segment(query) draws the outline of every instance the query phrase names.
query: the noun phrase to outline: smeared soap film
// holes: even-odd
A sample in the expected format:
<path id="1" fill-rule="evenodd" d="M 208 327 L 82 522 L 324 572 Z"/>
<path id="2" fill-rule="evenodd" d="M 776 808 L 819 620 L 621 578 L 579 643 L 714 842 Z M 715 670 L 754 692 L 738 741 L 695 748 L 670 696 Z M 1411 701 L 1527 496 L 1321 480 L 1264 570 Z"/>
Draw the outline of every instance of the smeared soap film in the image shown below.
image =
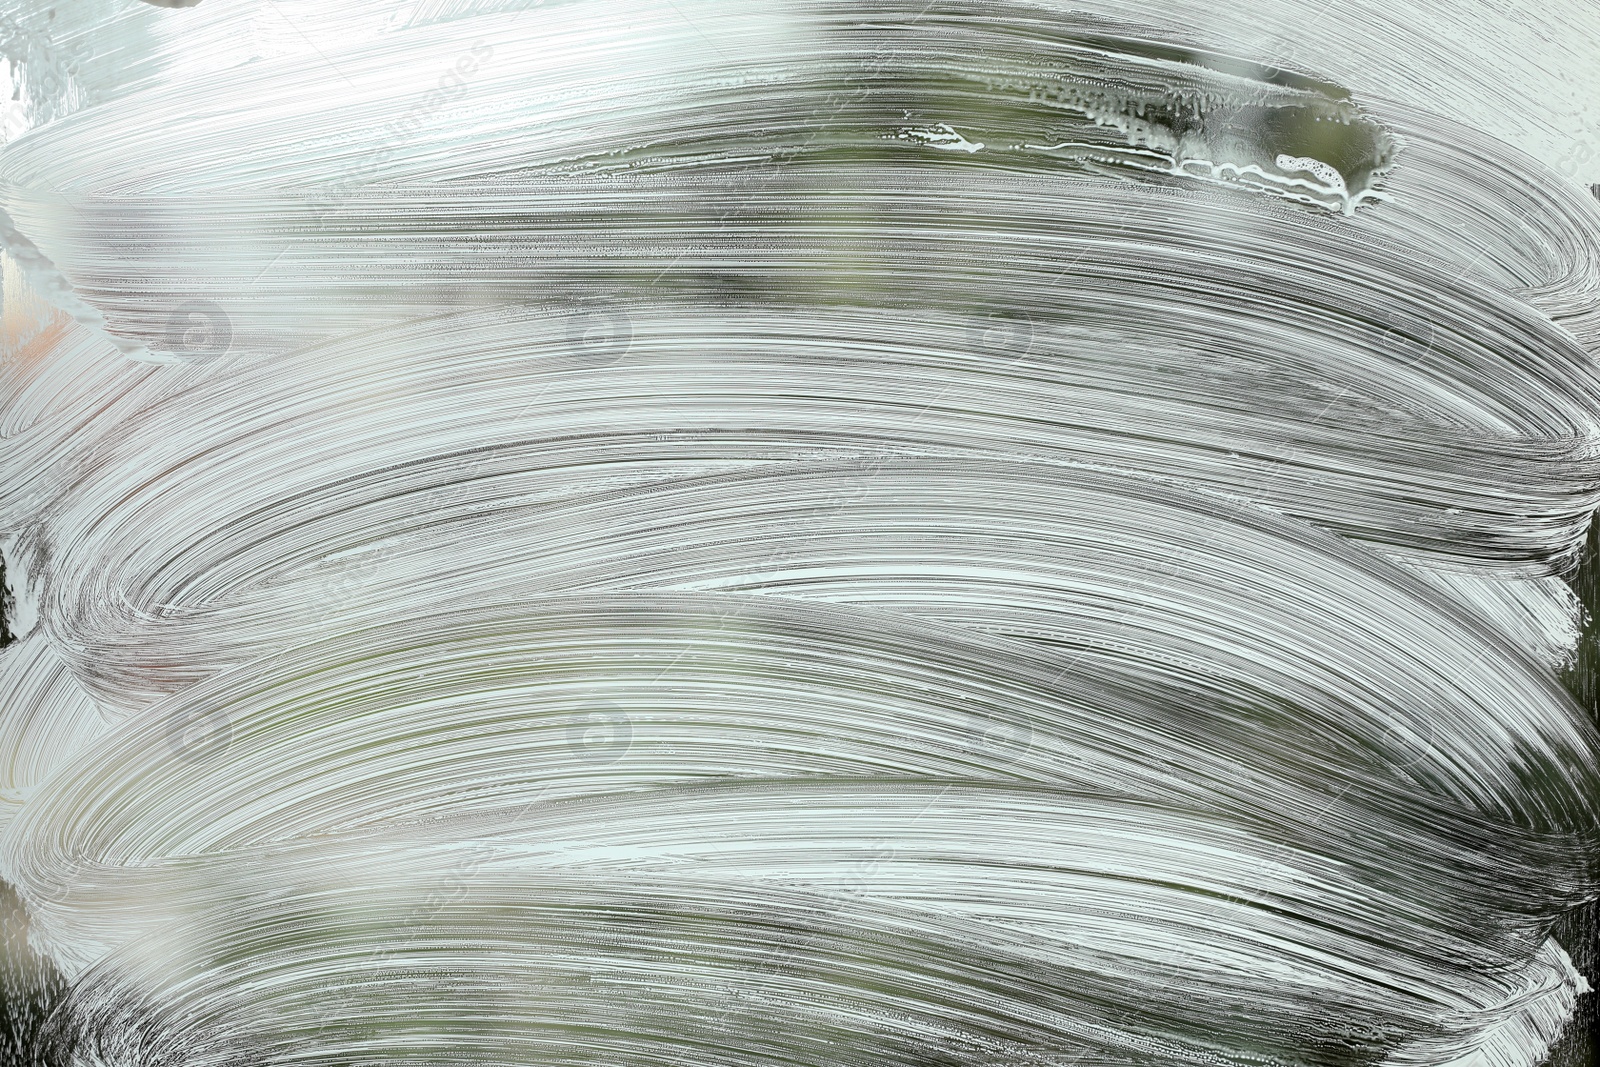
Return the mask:
<path id="1" fill-rule="evenodd" d="M 1592 520 L 1600 484 L 1600 227 L 1577 129 L 1600 15 L 1586 6 L 1272 5 L 754 0 L 224 0 L 0 7 L 12 102 L 0 111 L 0 539 L 8 642 L 0 651 L 0 863 L 7 1051 L 16 1061 L 88 1065 L 495 1063 L 645 1065 L 1395 1064 L 1577 1067 L 1594 950 L 1600 788 L 1593 676 Z"/>

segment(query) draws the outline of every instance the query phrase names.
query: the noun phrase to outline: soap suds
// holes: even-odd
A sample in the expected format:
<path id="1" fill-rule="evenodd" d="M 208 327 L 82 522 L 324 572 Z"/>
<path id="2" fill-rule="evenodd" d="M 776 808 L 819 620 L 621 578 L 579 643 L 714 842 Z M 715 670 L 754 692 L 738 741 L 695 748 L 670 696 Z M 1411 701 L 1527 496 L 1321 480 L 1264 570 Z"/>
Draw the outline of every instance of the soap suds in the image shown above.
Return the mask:
<path id="1" fill-rule="evenodd" d="M 1600 209 L 1568 132 L 1600 95 L 1578 93 L 1600 18 L 1584 4 L 1164 4 L 847 0 L 175 0 L 34 7 L 0 0 L 0 41 L 15 97 L 0 113 L 0 542 L 10 643 L 0 649 L 0 870 L 9 1051 L 72 1066 L 527 1063 L 580 1065 L 1537 1067 L 1591 989 L 1556 921 L 1595 900 L 1600 879 L 1600 731 L 1562 682 L 1586 667 L 1593 623 L 1568 585 L 1600 502 Z"/>

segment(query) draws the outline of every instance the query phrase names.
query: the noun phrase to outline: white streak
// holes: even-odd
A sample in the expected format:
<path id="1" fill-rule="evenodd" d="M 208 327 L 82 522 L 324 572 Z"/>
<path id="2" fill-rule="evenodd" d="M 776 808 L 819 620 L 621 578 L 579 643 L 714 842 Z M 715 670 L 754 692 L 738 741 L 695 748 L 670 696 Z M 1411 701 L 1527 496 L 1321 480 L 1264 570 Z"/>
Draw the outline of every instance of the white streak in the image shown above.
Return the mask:
<path id="1" fill-rule="evenodd" d="M 1535 1067 L 1590 987 L 1550 932 L 1558 915 L 1594 900 L 1600 875 L 1600 733 L 1561 683 L 1586 621 L 1567 584 L 1600 499 L 1600 209 L 1557 144 L 1600 100 L 1562 98 L 1594 59 L 1594 14 L 1565 1 L 1505 14 L 1479 3 L 1140 4 L 855 0 L 210 0 L 198 5 L 89 1 L 44 13 L 0 2 L 0 51 L 16 68 L 0 161 L 0 536 L 14 643 L 0 654 L 0 873 L 28 905 L 32 941 L 71 983 L 36 1040 L 41 1055 L 83 1067 L 159 1064 L 960 1065 Z"/>

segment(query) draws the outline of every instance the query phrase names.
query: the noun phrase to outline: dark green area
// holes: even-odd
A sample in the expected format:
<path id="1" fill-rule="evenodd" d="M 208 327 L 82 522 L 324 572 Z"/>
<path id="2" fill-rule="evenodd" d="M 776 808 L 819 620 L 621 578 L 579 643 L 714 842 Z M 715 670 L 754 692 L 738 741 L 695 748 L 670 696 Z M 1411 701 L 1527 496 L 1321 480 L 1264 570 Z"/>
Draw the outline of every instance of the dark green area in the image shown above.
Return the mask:
<path id="1" fill-rule="evenodd" d="M 13 609 L 10 599 L 9 587 L 6 583 L 6 572 L 3 558 L 0 558 L 0 650 L 14 642 L 15 636 L 10 629 L 9 622 Z"/>
<path id="2" fill-rule="evenodd" d="M 1572 666 L 1562 678 L 1568 688 L 1596 722 L 1600 724 L 1600 523 L 1592 521 L 1580 564 L 1568 580 L 1588 615 Z M 1600 1033 L 1600 994 L 1591 994 L 1579 999 L 1576 1017 L 1550 1056 L 1549 1067 L 1596 1067 Z M 1600 901 L 1563 915 L 1553 932 L 1559 942 L 1567 949 L 1579 971 L 1594 983 L 1597 978 L 1597 966 L 1600 962 Z"/>
<path id="3" fill-rule="evenodd" d="M 0 881 L 0 1067 L 66 1067 L 68 1060 L 64 1050 L 41 1038 L 46 1021 L 65 995 L 66 983 L 51 962 L 35 953 L 28 945 L 28 922 L 25 908 L 16 892 L 6 883 Z"/>
<path id="4" fill-rule="evenodd" d="M 66 983 L 52 963 L 34 952 L 28 944 L 28 921 L 26 909 L 17 893 L 6 883 L 0 880 L 0 1067 L 65 1067 L 69 1060 L 65 1053 L 40 1040 L 44 1024 L 65 994 Z M 16 640 L 8 624 L 13 608 L 5 581 L 4 562 L 0 559 L 0 649 Z"/>

